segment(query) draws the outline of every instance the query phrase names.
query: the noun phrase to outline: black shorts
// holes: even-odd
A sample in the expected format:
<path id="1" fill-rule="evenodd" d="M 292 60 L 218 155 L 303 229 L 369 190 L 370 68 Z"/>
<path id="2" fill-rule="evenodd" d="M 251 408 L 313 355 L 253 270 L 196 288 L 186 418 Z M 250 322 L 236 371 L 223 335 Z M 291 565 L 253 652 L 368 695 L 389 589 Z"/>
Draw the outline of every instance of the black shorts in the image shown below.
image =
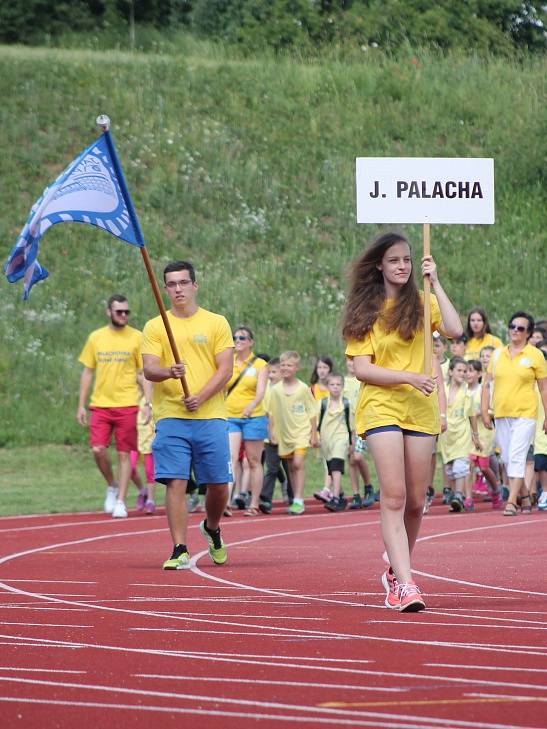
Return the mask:
<path id="1" fill-rule="evenodd" d="M 537 472 L 543 471 L 547 471 L 547 454 L 538 454 L 540 453 L 534 455 L 534 471 Z"/>
<path id="2" fill-rule="evenodd" d="M 344 459 L 334 458 L 326 462 L 327 466 L 328 473 L 330 476 L 334 472 L 339 472 L 344 475 L 345 462 Z"/>

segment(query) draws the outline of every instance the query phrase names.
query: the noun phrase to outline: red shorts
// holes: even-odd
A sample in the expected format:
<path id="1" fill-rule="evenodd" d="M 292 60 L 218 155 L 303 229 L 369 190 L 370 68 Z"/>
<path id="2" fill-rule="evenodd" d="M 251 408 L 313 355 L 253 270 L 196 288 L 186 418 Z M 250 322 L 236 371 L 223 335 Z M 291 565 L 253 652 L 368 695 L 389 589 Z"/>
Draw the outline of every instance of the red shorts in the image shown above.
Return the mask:
<path id="1" fill-rule="evenodd" d="M 489 467 L 490 461 L 489 457 L 476 455 L 474 454 L 470 454 L 469 459 L 472 463 L 482 469 L 485 469 Z"/>
<path id="2" fill-rule="evenodd" d="M 137 420 L 138 406 L 116 408 L 104 408 L 90 407 L 90 444 L 92 448 L 98 446 L 108 447 L 111 442 L 112 432 L 114 430 L 116 450 L 120 452 L 129 452 L 137 449 Z"/>

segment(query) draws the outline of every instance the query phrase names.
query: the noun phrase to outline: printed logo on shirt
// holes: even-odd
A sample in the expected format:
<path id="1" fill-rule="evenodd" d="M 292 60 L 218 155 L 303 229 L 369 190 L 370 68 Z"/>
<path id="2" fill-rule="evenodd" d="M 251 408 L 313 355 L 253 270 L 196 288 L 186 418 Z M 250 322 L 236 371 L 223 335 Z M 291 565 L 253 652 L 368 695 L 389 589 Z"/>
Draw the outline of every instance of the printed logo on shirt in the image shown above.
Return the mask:
<path id="1" fill-rule="evenodd" d="M 257 375 L 257 371 L 255 367 L 251 367 L 246 370 L 246 376 L 249 376 L 254 377 Z"/>
<path id="2" fill-rule="evenodd" d="M 192 341 L 196 344 L 207 344 L 208 342 L 208 338 L 206 334 L 195 334 L 192 339 Z"/>
<path id="3" fill-rule="evenodd" d="M 522 357 L 519 361 L 519 364 L 525 367 L 531 367 L 532 365 L 532 361 L 530 358 L 526 357 Z"/>
<path id="4" fill-rule="evenodd" d="M 305 411 L 305 405 L 302 403 L 297 402 L 293 404 L 292 408 L 292 412 L 298 414 L 303 414 Z"/>

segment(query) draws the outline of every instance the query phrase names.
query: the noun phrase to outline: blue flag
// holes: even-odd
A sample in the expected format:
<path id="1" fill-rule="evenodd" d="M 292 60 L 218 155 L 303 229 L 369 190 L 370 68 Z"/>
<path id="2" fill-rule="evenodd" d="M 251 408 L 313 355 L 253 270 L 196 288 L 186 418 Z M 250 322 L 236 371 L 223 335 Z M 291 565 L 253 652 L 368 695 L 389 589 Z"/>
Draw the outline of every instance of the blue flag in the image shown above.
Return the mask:
<path id="1" fill-rule="evenodd" d="M 24 279 L 24 299 L 28 298 L 30 290 L 34 284 L 48 277 L 48 271 L 37 262 L 39 240 L 48 228 L 58 223 L 77 222 L 96 226 L 132 245 L 143 247 L 144 243 L 139 224 L 125 182 L 112 140 L 107 131 L 75 159 L 44 192 L 32 208 L 28 219 L 5 265 L 4 271 L 9 283 Z"/>

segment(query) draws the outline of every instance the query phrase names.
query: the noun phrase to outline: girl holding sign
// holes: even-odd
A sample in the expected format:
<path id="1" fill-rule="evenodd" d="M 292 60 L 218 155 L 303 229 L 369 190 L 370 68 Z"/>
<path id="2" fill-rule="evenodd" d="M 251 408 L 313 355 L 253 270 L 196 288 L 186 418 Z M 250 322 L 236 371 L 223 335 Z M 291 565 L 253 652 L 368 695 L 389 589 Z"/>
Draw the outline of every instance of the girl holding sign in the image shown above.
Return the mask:
<path id="1" fill-rule="evenodd" d="M 356 433 L 365 437 L 374 461 L 380 484 L 381 531 L 390 565 L 381 578 L 386 592 L 385 606 L 405 612 L 416 612 L 425 608 L 425 602 L 412 578 L 410 559 L 421 524 L 425 487 L 430 479 L 431 459 L 435 435 L 441 431 L 436 377 L 424 373 L 424 336 L 423 293 L 419 292 L 414 279 L 410 245 L 406 237 L 397 231 L 379 235 L 352 266 L 350 288 L 343 318 L 343 334 L 347 342 L 346 356 L 353 358 L 355 374 L 364 384 L 356 411 Z M 422 260 L 422 275 L 428 276 L 435 295 L 431 295 L 431 330 L 424 335 L 430 337 L 433 330 L 450 337 L 461 336 L 462 328 L 458 314 L 439 282 L 435 263 L 429 255 Z"/>

